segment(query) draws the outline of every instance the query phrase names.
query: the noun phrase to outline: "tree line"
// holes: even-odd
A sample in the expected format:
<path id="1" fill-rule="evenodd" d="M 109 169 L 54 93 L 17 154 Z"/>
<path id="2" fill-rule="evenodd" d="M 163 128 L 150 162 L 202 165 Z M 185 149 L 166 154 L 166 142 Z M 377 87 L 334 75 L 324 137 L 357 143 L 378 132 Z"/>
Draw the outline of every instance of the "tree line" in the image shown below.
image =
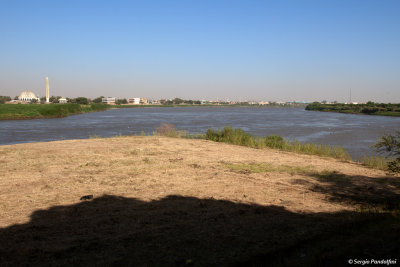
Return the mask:
<path id="1" fill-rule="evenodd" d="M 348 113 L 364 114 L 373 115 L 400 116 L 400 104 L 384 103 L 375 103 L 370 101 L 364 104 L 346 104 L 340 103 L 330 104 L 326 104 L 318 102 L 314 102 L 306 106 L 306 110 L 321 111 Z"/>

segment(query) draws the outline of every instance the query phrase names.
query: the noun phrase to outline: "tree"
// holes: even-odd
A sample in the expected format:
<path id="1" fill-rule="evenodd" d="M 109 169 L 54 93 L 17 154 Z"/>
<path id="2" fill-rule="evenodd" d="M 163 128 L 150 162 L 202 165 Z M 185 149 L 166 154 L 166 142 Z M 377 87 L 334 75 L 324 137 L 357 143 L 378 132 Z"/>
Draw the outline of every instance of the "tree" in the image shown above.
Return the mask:
<path id="1" fill-rule="evenodd" d="M 11 97 L 9 96 L 0 96 L 0 104 L 3 104 L 8 101 L 11 101 Z"/>
<path id="2" fill-rule="evenodd" d="M 93 101 L 91 102 L 98 103 L 102 103 L 102 98 L 104 98 L 104 96 L 100 96 L 100 97 L 93 99 Z"/>
<path id="3" fill-rule="evenodd" d="M 88 99 L 84 97 L 77 97 L 79 98 L 75 98 L 75 103 L 83 105 L 88 105 Z"/>
<path id="4" fill-rule="evenodd" d="M 63 98 L 60 96 L 52 96 L 49 98 L 49 102 L 51 103 L 55 103 L 54 104 L 58 103 L 58 99 Z"/>
<path id="5" fill-rule="evenodd" d="M 365 104 L 369 107 L 371 107 L 375 106 L 375 103 L 371 101 L 369 101 Z"/>
<path id="6" fill-rule="evenodd" d="M 35 104 L 39 101 L 37 99 L 31 99 L 30 104 Z"/>
<path id="7" fill-rule="evenodd" d="M 117 99 L 116 102 L 117 105 L 123 104 L 127 104 L 127 102 L 128 104 L 127 99 Z"/>
<path id="8" fill-rule="evenodd" d="M 392 159 L 392 160 L 388 162 L 388 167 L 389 171 L 396 172 L 400 172 L 400 131 L 398 131 L 393 135 L 388 135 L 382 136 L 380 140 L 374 146 L 380 154 L 381 153 L 385 153 L 386 155 Z"/>
<path id="9" fill-rule="evenodd" d="M 184 102 L 184 100 L 179 98 L 175 98 L 173 101 L 174 104 L 180 104 Z"/>

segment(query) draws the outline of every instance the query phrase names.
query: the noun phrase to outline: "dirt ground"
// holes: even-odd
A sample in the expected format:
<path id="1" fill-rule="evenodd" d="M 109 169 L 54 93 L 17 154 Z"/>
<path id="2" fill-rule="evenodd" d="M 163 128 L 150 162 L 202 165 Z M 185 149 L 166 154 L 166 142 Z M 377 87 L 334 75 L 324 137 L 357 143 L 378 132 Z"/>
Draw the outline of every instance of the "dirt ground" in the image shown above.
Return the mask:
<path id="1" fill-rule="evenodd" d="M 383 256 L 398 252 L 398 246 L 391 245 L 390 233 L 400 234 L 400 228 L 392 213 L 387 214 L 383 210 L 398 202 L 400 194 L 400 178 L 350 162 L 267 149 L 261 150 L 203 140 L 154 137 L 122 137 L 23 144 L 0 146 L 0 244 L 0 264 L 64 265 L 129 264 L 146 266 L 177 265 L 248 265 L 268 262 L 281 265 L 284 251 L 291 249 L 287 264 L 308 260 L 315 264 L 321 259 L 321 255 L 316 256 L 313 249 L 315 242 L 322 242 L 320 237 L 330 231 L 328 239 L 336 235 L 350 224 L 358 231 L 359 225 L 352 220 L 355 213 L 373 207 L 390 220 L 386 249 L 379 254 Z M 375 255 L 365 248 L 357 255 Z M 326 251 L 324 258 L 341 257 Z M 94 195 L 92 200 L 79 200 L 84 195 Z M 306 253 L 298 247 L 300 242 L 307 245 Z M 357 218 L 357 222 L 370 222 L 371 218 Z M 353 250 L 358 244 L 348 244 Z M 364 237 L 356 242 L 365 243 Z"/>

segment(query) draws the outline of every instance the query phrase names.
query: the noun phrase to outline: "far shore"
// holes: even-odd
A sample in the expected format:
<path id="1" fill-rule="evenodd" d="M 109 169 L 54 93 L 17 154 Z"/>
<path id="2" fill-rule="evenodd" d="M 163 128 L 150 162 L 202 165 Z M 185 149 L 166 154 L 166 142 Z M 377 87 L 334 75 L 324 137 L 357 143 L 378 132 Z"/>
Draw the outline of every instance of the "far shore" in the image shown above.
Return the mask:
<path id="1" fill-rule="evenodd" d="M 365 104 L 324 104 L 315 102 L 306 106 L 306 110 L 314 111 L 331 112 L 347 114 L 370 115 L 381 116 L 385 116 L 400 117 L 400 104 L 395 104 L 377 103 L 369 102 Z"/>

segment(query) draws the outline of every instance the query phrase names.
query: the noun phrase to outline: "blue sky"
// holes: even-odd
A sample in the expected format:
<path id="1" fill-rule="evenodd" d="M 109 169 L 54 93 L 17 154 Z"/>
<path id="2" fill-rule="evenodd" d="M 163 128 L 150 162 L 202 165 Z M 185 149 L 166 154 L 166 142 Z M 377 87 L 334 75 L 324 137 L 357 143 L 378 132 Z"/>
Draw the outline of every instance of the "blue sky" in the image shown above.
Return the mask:
<path id="1" fill-rule="evenodd" d="M 400 102 L 400 1 L 379 1 L 357 0 L 335 1 L 258 1 L 252 0 L 232 1 L 189 1 L 15 1 L 2 0 L 0 7 L 0 95 L 17 95 L 23 90 L 31 90 L 40 95 L 44 95 L 45 77 L 49 76 L 52 94 L 73 97 L 80 96 L 95 97 L 100 95 L 122 97 L 174 98 L 252 100 L 329 100 L 348 101 L 350 87 L 354 101 Z"/>

